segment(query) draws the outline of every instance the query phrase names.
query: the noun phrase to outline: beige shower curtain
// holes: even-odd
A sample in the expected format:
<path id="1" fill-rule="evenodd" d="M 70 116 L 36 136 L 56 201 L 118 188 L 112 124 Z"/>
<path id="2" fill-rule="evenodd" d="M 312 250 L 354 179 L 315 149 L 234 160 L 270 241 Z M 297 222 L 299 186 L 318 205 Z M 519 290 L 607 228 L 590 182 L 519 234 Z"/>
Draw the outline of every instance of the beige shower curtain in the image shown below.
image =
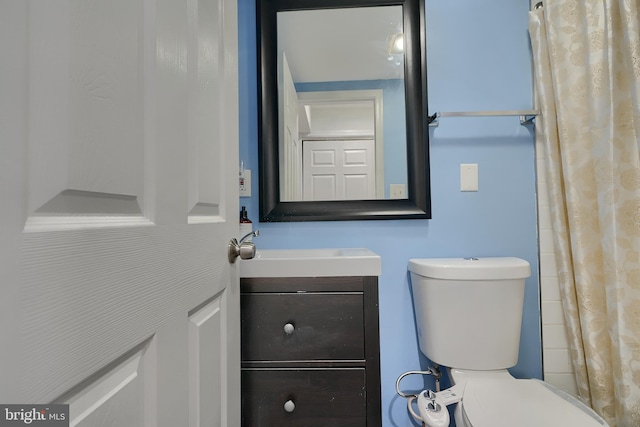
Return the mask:
<path id="1" fill-rule="evenodd" d="M 544 6 L 530 12 L 530 34 L 532 42 L 538 103 L 542 115 L 536 119 L 536 137 L 542 139 L 547 155 L 545 168 L 549 185 L 563 308 L 580 397 L 586 401 L 614 427 L 640 427 L 640 104 L 640 0 L 544 0 Z"/>

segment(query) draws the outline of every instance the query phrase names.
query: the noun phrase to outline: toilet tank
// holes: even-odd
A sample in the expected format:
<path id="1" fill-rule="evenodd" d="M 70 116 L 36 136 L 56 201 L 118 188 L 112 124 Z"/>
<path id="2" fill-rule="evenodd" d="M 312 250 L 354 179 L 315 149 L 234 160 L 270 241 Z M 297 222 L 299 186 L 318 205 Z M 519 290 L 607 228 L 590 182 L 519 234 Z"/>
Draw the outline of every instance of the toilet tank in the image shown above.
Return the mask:
<path id="1" fill-rule="evenodd" d="M 512 257 L 490 258 L 470 258 L 410 259 L 409 267 L 420 349 L 431 361 L 447 367 L 472 370 L 492 370 L 509 368 L 517 364 L 521 326 L 525 281 L 530 275 L 530 266 L 527 261 Z"/>

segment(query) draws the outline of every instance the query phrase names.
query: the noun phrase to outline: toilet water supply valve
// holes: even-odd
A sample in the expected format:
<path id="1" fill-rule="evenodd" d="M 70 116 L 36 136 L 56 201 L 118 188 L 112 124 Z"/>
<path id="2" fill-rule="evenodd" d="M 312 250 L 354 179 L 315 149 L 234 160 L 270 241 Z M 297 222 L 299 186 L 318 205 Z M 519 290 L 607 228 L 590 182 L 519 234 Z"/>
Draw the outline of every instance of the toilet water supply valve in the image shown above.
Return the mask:
<path id="1" fill-rule="evenodd" d="M 427 371 L 410 371 L 406 372 L 399 377 L 396 382 L 396 388 L 397 394 L 408 399 L 407 406 L 410 413 L 416 420 L 422 422 L 422 425 L 429 427 L 448 427 L 450 423 L 449 413 L 447 409 L 447 405 L 459 402 L 461 399 L 460 395 L 454 387 L 441 391 L 440 388 L 440 378 L 442 374 L 437 366 L 431 368 Z M 401 391 L 399 386 L 402 379 L 406 376 L 414 374 L 425 375 L 434 375 L 436 382 L 436 392 L 429 390 L 423 390 L 418 395 L 414 394 L 408 394 Z M 418 414 L 414 411 L 412 404 L 417 398 Z"/>

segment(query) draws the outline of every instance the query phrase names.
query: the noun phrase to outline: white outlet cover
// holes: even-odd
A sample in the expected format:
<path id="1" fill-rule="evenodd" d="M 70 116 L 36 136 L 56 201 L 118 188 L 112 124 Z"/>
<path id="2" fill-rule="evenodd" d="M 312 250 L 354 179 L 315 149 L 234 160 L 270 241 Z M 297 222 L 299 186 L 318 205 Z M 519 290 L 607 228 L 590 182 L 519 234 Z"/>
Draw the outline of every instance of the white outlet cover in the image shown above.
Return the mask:
<path id="1" fill-rule="evenodd" d="M 405 184 L 390 184 L 389 188 L 390 198 L 391 199 L 402 199 L 406 198 L 406 188 Z"/>
<path id="2" fill-rule="evenodd" d="M 251 170 L 245 169 L 243 174 L 242 176 L 244 179 L 244 186 L 240 185 L 239 192 L 239 196 L 242 197 L 250 197 L 251 195 Z"/>

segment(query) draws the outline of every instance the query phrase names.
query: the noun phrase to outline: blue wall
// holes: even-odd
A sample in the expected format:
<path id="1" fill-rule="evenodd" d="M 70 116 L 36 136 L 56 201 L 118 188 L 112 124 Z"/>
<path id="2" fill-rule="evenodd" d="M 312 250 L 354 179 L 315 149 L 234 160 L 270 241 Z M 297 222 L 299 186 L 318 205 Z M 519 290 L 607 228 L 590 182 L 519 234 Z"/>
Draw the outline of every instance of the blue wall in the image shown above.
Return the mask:
<path id="1" fill-rule="evenodd" d="M 379 282 L 383 427 L 414 425 L 406 411 L 406 400 L 395 395 L 395 380 L 402 372 L 427 367 L 427 362 L 418 349 L 407 266 L 410 257 L 515 256 L 528 260 L 532 266 L 532 275 L 527 281 L 519 363 L 510 371 L 517 377 L 542 377 L 539 309 L 534 138 L 531 129 L 520 125 L 517 117 L 496 117 L 492 118 L 441 118 L 439 127 L 430 129 L 430 140 L 433 220 L 291 223 L 259 223 L 261 236 L 253 241 L 261 248 L 367 247 L 382 257 L 382 275 Z M 532 109 L 531 61 L 527 28 L 528 0 L 460 0 L 456 2 L 426 0 L 429 112 Z M 240 58 L 240 158 L 253 173 L 253 197 L 241 199 L 241 204 L 247 206 L 250 218 L 258 219 L 258 187 L 255 11 L 254 0 L 239 0 Z M 459 192 L 459 168 L 461 163 L 477 163 L 479 167 L 479 192 Z M 433 386 L 432 379 L 407 378 L 402 384 L 405 389 Z"/>

